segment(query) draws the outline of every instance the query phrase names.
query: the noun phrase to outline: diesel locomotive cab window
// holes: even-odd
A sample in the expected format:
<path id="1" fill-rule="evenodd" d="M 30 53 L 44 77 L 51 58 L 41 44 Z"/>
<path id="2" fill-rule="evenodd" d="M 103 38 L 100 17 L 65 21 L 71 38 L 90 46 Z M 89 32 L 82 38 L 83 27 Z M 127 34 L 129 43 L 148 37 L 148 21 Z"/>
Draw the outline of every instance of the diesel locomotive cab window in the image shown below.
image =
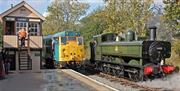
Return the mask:
<path id="1" fill-rule="evenodd" d="M 67 40 L 66 37 L 61 37 L 61 44 L 65 45 Z"/>
<path id="2" fill-rule="evenodd" d="M 55 44 L 58 44 L 59 42 L 59 40 L 57 36 L 56 39 L 55 37 L 53 41 L 51 41 Z"/>
<path id="3" fill-rule="evenodd" d="M 68 37 L 68 41 L 76 41 L 76 37 Z"/>
<path id="4" fill-rule="evenodd" d="M 82 45 L 83 43 L 83 39 L 84 38 L 80 37 L 78 39 L 78 45 Z"/>

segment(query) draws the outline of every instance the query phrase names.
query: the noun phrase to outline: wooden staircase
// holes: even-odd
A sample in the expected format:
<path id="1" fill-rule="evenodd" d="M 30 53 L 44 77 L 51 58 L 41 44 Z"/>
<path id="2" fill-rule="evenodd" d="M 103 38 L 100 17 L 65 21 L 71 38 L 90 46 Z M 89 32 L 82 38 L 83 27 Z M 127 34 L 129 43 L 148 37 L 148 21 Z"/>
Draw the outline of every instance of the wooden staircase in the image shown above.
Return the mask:
<path id="1" fill-rule="evenodd" d="M 19 70 L 32 70 L 32 60 L 30 54 L 30 48 L 29 43 L 30 45 L 29 40 L 30 42 L 29 37 L 29 35 L 27 39 L 25 39 L 25 46 L 22 47 L 20 42 L 19 42 L 19 49 L 18 47 L 19 51 L 18 49 L 19 57 Z M 19 39 L 19 41 L 22 41 L 20 39 Z"/>

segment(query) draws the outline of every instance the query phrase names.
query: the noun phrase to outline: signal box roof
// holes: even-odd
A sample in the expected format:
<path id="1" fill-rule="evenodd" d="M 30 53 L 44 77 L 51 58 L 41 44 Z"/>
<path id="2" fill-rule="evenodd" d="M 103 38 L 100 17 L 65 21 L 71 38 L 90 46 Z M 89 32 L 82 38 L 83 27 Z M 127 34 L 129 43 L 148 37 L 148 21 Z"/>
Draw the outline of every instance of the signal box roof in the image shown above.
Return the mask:
<path id="1" fill-rule="evenodd" d="M 28 10 L 28 12 L 32 12 L 33 15 L 38 17 L 42 20 L 45 20 L 45 18 L 37 11 L 33 8 L 27 3 L 24 1 L 21 2 L 13 7 L 9 9 L 1 14 L 0 15 L 0 19 L 1 19 L 6 16 L 10 16 L 8 15 L 12 16 L 13 14 L 17 14 L 17 10 L 18 10 L 24 7 L 24 8 Z M 19 17 L 18 15 L 17 17 Z"/>

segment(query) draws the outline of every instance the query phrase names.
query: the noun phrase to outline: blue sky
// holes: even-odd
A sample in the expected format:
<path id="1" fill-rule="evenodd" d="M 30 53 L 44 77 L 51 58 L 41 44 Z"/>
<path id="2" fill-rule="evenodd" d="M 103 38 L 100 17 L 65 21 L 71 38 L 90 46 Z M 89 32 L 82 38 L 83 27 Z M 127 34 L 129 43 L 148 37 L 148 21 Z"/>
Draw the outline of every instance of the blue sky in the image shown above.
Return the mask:
<path id="1" fill-rule="evenodd" d="M 38 11 L 42 14 L 46 11 L 47 11 L 47 6 L 49 5 L 50 1 L 51 0 L 24 0 L 25 1 Z M 21 2 L 22 1 L 24 1 L 22 0 L 0 0 L 0 13 L 1 13 L 5 11 L 11 7 L 11 4 L 15 5 Z"/>
<path id="2" fill-rule="evenodd" d="M 25 1 L 29 4 L 35 9 L 42 14 L 44 14 L 48 11 L 47 10 L 48 5 L 54 0 L 24 0 Z M 15 5 L 21 2 L 22 1 L 24 1 L 22 0 L 0 0 L 0 13 L 1 13 L 7 10 L 11 7 L 11 4 Z M 104 0 L 78 0 L 81 2 L 85 3 L 89 3 L 90 5 L 89 12 L 93 11 L 95 9 L 100 6 L 104 4 L 103 1 Z M 162 3 L 162 0 L 153 0 L 157 3 Z"/>

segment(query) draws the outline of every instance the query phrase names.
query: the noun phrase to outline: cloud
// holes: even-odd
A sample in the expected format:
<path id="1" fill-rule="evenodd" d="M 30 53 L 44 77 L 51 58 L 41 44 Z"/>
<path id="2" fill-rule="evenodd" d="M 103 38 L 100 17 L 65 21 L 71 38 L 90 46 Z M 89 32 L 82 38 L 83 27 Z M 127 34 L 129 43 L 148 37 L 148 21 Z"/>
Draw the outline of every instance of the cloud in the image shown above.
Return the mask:
<path id="1" fill-rule="evenodd" d="M 163 0 L 154 0 L 155 3 L 163 3 Z"/>
<path id="2" fill-rule="evenodd" d="M 45 17 L 47 17 L 49 14 L 49 12 L 44 12 L 43 15 Z"/>

